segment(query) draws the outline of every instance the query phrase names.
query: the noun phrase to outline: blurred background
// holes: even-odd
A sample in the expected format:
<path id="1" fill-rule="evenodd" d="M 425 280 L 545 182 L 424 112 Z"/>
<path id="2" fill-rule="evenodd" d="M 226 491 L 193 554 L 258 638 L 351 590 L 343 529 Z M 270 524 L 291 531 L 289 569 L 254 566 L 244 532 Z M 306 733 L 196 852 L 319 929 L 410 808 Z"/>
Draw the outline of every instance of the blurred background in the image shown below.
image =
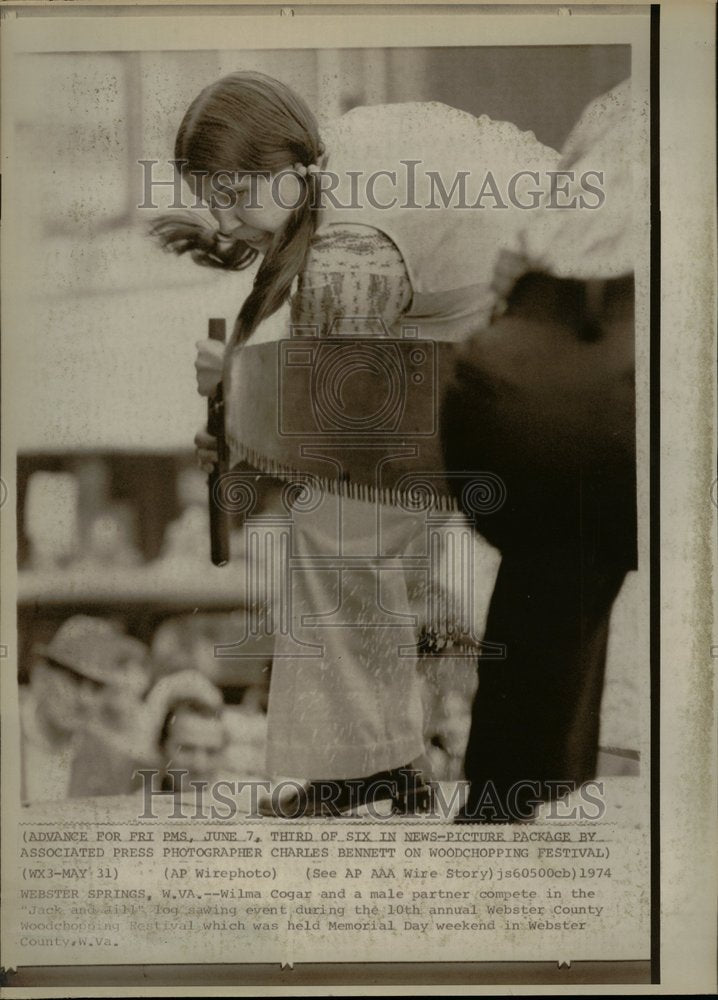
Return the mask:
<path id="1" fill-rule="evenodd" d="M 11 128 L 15 162 L 22 165 L 12 202 L 22 229 L 15 249 L 22 328 L 5 329 L 6 363 L 11 370 L 18 455 L 18 518 L 20 679 L 25 682 L 34 644 L 47 641 L 64 619 L 79 612 L 103 617 L 149 644 L 160 634 L 166 669 L 191 666 L 194 635 L 221 642 L 244 612 L 238 575 L 209 566 L 204 477 L 193 466 L 192 438 L 206 415 L 194 381 L 195 341 L 205 336 L 209 316 L 225 317 L 230 327 L 252 280 L 252 273 L 225 274 L 161 253 L 145 235 L 154 212 L 137 209 L 143 198 L 142 160 L 167 161 L 172 155 L 174 135 L 186 106 L 203 86 L 236 69 L 256 69 L 281 79 L 305 97 L 323 125 L 358 104 L 434 100 L 532 130 L 541 142 L 559 148 L 586 103 L 631 74 L 629 46 L 520 47 L 52 53 L 16 55 Z M 236 701 L 247 686 L 267 685 L 272 642 L 259 636 L 254 660 L 230 663 L 213 678 Z M 474 666 L 468 659 L 451 682 L 466 723 Z M 486 554 L 487 578 L 481 592 L 488 596 L 496 562 Z M 155 198 L 163 208 L 172 195 L 163 189 Z M 269 322 L 285 323 L 284 313 Z"/>

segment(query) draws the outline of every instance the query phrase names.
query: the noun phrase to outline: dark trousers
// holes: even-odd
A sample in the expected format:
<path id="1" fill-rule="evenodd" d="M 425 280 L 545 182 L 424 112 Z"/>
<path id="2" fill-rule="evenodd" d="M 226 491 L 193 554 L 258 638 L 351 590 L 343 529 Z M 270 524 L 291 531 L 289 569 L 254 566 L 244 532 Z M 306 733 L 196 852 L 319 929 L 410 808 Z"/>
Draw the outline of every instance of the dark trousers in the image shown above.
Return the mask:
<path id="1" fill-rule="evenodd" d="M 635 422 L 633 371 L 633 291 L 630 279 L 603 283 L 588 296 L 584 284 L 531 275 L 519 284 L 506 315 L 462 348 L 453 383 L 444 398 L 442 419 L 447 464 L 453 473 L 490 471 L 503 479 L 507 498 L 499 511 L 466 511 L 482 534 L 503 553 L 490 608 L 484 641 L 503 645 L 506 656 L 479 658 L 479 683 L 464 766 L 470 786 L 466 814 L 484 820 L 528 817 L 531 803 L 552 798 L 594 776 L 610 614 L 627 571 L 636 565 Z"/>
<path id="2" fill-rule="evenodd" d="M 469 804 L 474 809 L 497 798 L 499 812 L 508 810 L 510 816 L 527 815 L 527 801 L 549 799 L 572 789 L 595 774 L 599 726 L 610 613 L 630 564 L 619 552 L 586 559 L 580 544 L 557 550 L 508 546 L 504 549 L 487 620 L 486 641 L 505 644 L 505 660 L 479 659 L 479 689 L 473 706 L 471 730 L 465 760 L 465 773 L 472 783 Z"/>

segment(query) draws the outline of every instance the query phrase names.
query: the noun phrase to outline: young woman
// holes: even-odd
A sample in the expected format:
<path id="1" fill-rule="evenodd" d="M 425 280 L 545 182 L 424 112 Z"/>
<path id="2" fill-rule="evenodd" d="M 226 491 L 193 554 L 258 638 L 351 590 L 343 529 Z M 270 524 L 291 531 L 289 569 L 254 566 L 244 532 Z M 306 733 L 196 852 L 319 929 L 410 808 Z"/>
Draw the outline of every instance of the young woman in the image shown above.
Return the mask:
<path id="1" fill-rule="evenodd" d="M 549 181 L 559 155 L 516 127 L 434 103 L 361 107 L 348 112 L 321 138 L 311 110 L 286 85 L 260 74 L 239 72 L 205 88 L 188 108 L 176 138 L 175 157 L 195 195 L 206 200 L 217 229 L 198 220 L 165 216 L 154 229 L 164 246 L 207 265 L 240 270 L 260 259 L 251 292 L 242 305 L 227 352 L 202 342 L 197 363 L 199 391 L 209 395 L 222 377 L 231 460 L 279 477 L 305 476 L 310 488 L 292 510 L 291 556 L 295 563 L 287 592 L 286 627 L 278 629 L 269 703 L 268 767 L 271 774 L 311 778 L 302 814 L 346 807 L 351 789 L 359 799 L 380 797 L 398 776 L 413 775 L 423 749 L 421 698 L 415 655 L 416 627 L 398 558 L 421 549 L 426 522 L 401 493 L 404 472 L 436 474 L 439 451 L 434 415 L 439 371 L 429 341 L 440 346 L 460 341 L 489 320 L 494 302 L 490 279 L 500 250 L 514 248 L 517 231 Z M 269 338 L 290 336 L 264 323 L 289 300 L 293 335 L 301 334 L 303 354 L 287 357 Z M 421 453 L 413 466 L 397 458 L 410 435 Z M 319 349 L 349 334 L 362 339 L 363 348 L 348 340 L 338 356 Z M 212 462 L 211 440 L 200 436 L 201 458 Z M 382 446 L 371 451 L 372 434 Z"/>

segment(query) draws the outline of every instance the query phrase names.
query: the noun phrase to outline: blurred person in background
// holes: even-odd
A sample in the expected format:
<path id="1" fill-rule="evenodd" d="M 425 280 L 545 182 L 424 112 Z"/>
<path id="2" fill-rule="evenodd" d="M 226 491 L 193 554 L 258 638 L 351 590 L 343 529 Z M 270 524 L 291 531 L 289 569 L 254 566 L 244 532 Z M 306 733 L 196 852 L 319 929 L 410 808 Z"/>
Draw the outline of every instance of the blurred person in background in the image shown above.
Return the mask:
<path id="1" fill-rule="evenodd" d="M 192 781 L 234 780 L 258 777 L 264 750 L 263 739 L 258 753 L 254 730 L 249 719 L 224 705 L 221 691 L 197 669 L 181 669 L 160 678 L 148 694 L 144 713 L 145 741 L 149 749 L 146 760 L 161 771 L 159 781 L 163 791 L 177 792 L 190 791 L 188 783 Z M 173 775 L 172 771 L 185 772 L 181 777 Z M 266 733 L 262 725 L 262 736 Z"/>
<path id="2" fill-rule="evenodd" d="M 148 650 L 140 641 L 121 633 L 111 622 L 78 614 L 65 621 L 47 645 L 37 646 L 30 672 L 30 684 L 20 693 L 22 742 L 21 759 L 23 801 L 56 800 L 78 795 L 107 794 L 112 791 L 117 750 L 98 756 L 96 742 L 90 734 L 109 732 L 118 715 L 136 715 L 143 695 L 149 683 Z"/>
<path id="3" fill-rule="evenodd" d="M 228 742 L 228 736 L 219 711 L 199 701 L 184 699 L 172 707 L 165 720 L 160 737 L 159 744 L 166 779 L 168 770 L 186 771 L 188 780 L 212 780 L 220 776 L 220 763 Z M 170 791 L 175 783 L 170 779 Z M 168 791 L 164 780 L 163 789 Z"/>
<path id="4" fill-rule="evenodd" d="M 187 771 L 182 783 L 192 780 L 212 780 L 215 776 L 228 739 L 221 720 L 223 701 L 221 691 L 197 670 L 189 668 L 169 673 L 157 680 L 147 696 L 145 710 L 145 723 L 146 739 L 153 765 L 159 768 L 162 791 L 174 791 L 175 783 L 168 770 Z"/>

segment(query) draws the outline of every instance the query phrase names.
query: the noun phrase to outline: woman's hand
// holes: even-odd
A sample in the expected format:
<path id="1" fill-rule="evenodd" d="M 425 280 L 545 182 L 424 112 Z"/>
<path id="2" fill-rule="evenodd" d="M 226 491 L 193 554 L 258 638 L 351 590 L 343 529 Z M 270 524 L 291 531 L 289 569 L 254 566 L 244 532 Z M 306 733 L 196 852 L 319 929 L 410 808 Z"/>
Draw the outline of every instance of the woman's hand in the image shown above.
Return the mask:
<path id="1" fill-rule="evenodd" d="M 203 471 L 209 474 L 213 471 L 218 459 L 217 446 L 217 442 L 216 438 L 208 433 L 205 427 L 201 427 L 196 434 L 194 440 L 196 452 L 196 459 L 199 466 Z"/>
<path id="2" fill-rule="evenodd" d="M 225 346 L 222 342 L 208 339 L 196 341 L 197 355 L 195 364 L 197 384 L 200 395 L 208 397 L 213 395 L 221 379 Z"/>

